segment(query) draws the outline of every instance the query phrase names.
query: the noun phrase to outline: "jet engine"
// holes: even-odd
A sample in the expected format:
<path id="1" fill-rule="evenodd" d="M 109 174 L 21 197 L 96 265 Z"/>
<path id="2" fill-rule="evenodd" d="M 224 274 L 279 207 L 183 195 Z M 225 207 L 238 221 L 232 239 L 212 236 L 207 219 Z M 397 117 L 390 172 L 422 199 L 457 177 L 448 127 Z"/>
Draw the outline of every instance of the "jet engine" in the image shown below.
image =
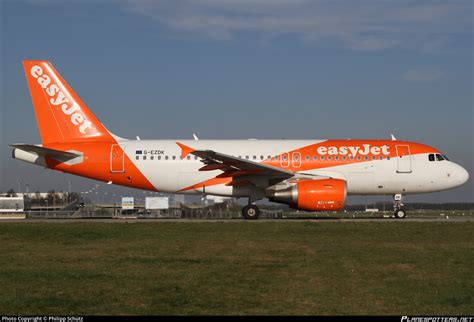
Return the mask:
<path id="1" fill-rule="evenodd" d="M 312 211 L 337 211 L 343 209 L 346 196 L 346 181 L 339 179 L 321 179 L 319 180 L 301 180 L 289 187 L 271 192 L 269 199 L 270 201 L 279 203 L 288 204 L 291 208 Z"/>

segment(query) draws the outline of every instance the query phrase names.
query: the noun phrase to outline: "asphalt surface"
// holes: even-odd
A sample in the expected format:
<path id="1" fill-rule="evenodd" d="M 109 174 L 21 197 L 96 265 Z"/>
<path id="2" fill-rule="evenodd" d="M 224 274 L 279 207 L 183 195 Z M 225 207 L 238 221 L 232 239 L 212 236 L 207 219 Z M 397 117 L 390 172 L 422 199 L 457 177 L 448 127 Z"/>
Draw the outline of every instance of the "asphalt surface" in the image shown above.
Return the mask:
<path id="1" fill-rule="evenodd" d="M 69 223 L 92 223 L 142 223 L 146 222 L 161 223 L 169 222 L 178 223 L 235 223 L 240 222 L 255 223 L 278 222 L 315 222 L 319 223 L 332 222 L 376 222 L 380 223 L 395 222 L 399 223 L 422 222 L 474 222 L 474 216 L 464 216 L 444 217 L 439 217 L 418 217 L 401 219 L 389 218 L 332 218 L 328 217 L 324 218 L 298 219 L 264 219 L 254 220 L 232 219 L 135 219 L 131 218 L 123 219 L 105 219 L 101 218 L 97 219 L 92 218 L 72 219 L 1 219 L 0 223 Z"/>

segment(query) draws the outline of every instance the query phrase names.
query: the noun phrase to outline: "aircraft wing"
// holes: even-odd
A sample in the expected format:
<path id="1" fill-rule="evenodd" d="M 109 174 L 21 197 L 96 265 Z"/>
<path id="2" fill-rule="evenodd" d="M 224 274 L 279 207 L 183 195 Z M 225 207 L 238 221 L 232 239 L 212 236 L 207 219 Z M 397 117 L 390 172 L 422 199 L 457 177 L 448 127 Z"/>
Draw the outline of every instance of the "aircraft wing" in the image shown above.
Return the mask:
<path id="1" fill-rule="evenodd" d="M 195 150 L 177 141 L 178 146 L 180 146 L 182 150 L 181 158 L 185 158 L 189 154 L 191 154 L 199 157 L 204 164 L 200 171 L 205 171 L 220 170 L 223 172 L 215 178 L 233 178 L 233 181 L 227 185 L 239 186 L 237 185 L 253 184 L 259 186 L 257 178 L 264 177 L 270 179 L 273 185 L 279 182 L 299 175 L 295 172 L 286 170 L 245 159 L 240 158 L 210 150 Z M 260 188 L 266 188 L 267 184 L 263 187 Z"/>

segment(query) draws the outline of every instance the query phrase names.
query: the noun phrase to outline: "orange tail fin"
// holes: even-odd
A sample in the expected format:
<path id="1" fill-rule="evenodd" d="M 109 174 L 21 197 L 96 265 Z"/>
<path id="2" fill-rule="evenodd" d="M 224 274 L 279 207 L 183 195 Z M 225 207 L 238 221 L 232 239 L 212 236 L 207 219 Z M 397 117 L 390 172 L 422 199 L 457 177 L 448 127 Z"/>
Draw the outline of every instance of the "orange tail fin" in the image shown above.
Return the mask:
<path id="1" fill-rule="evenodd" d="M 23 61 L 23 64 L 36 116 L 41 137 L 43 143 L 65 142 L 91 140 L 108 140 L 112 139 L 111 134 L 93 114 L 55 69 L 50 62 L 44 61 Z"/>

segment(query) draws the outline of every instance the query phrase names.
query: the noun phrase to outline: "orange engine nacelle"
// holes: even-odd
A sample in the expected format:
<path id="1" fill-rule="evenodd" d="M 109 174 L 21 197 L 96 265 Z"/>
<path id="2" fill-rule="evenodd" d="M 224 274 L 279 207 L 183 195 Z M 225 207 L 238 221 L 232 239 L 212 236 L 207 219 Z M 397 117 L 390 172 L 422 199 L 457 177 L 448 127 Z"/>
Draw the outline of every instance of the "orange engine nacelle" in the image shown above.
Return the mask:
<path id="1" fill-rule="evenodd" d="M 270 201 L 287 204 L 292 208 L 311 211 L 337 211 L 343 209 L 346 196 L 346 183 L 344 180 L 336 179 L 322 179 L 320 180 L 303 180 L 299 181 L 294 185 L 288 188 L 274 191 L 269 198 Z"/>

